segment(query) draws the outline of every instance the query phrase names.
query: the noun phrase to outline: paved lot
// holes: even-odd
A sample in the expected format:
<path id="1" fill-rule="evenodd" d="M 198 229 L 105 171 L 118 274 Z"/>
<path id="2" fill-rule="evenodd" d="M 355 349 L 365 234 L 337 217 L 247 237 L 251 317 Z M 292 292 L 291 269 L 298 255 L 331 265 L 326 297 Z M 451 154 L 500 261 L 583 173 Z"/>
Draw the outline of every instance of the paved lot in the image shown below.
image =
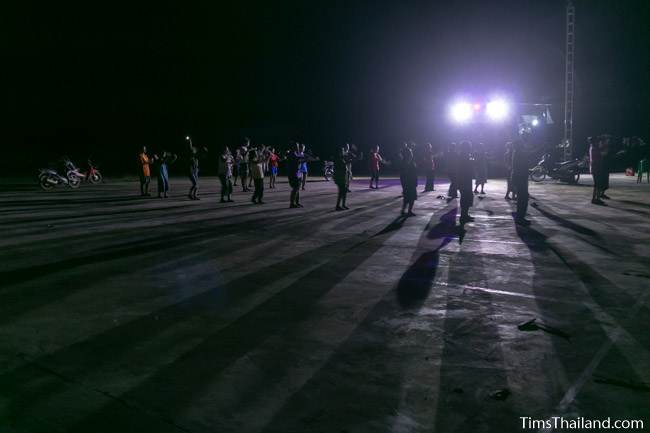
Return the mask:
<path id="1" fill-rule="evenodd" d="M 304 209 L 288 209 L 287 184 L 265 195 L 266 205 L 252 205 L 239 189 L 232 204 L 217 204 L 217 179 L 204 178 L 200 203 L 185 199 L 186 179 L 172 179 L 172 199 L 140 199 L 134 182 L 110 182 L 73 191 L 42 192 L 21 183 L 3 182 L 0 197 L 0 433 L 9 432 L 350 432 L 522 432 L 520 416 L 542 419 L 553 415 L 642 419 L 650 429 L 650 394 L 641 384 L 650 384 L 650 312 L 647 306 L 650 283 L 650 186 L 614 175 L 608 208 L 591 206 L 588 176 L 580 187 L 549 183 L 531 185 L 530 228 L 516 228 L 511 217 L 514 205 L 503 200 L 504 181 L 489 181 L 486 198 L 474 200 L 476 221 L 461 229 L 456 223 L 457 201 L 448 204 L 433 193 L 419 196 L 415 218 L 399 219 L 399 182 L 388 179 L 381 190 L 368 190 L 365 180 L 356 182 L 349 199 L 350 211 L 334 212 L 335 188 L 331 183 L 311 182 L 303 196 Z M 535 317 L 547 331 L 519 325 Z"/>

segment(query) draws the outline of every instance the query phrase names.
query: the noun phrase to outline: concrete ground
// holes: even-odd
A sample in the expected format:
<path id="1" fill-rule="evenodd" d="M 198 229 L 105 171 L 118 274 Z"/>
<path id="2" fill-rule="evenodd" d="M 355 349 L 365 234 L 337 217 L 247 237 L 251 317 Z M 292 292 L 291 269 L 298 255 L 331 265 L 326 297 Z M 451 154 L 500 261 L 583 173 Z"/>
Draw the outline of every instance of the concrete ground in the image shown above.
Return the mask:
<path id="1" fill-rule="evenodd" d="M 650 311 L 647 306 L 650 283 L 650 186 L 619 175 L 613 177 L 607 208 L 590 205 L 590 177 L 574 187 L 551 182 L 531 185 L 530 228 L 516 227 L 512 219 L 513 204 L 504 200 L 504 181 L 489 180 L 486 197 L 476 199 L 472 211 L 477 220 L 461 228 L 456 224 L 457 203 L 436 198 L 447 184 L 437 184 L 437 192 L 419 195 L 413 218 L 399 219 L 400 191 L 397 180 L 386 180 L 380 190 L 369 190 L 365 181 L 354 182 L 347 212 L 334 212 L 335 186 L 327 182 L 310 182 L 303 196 L 304 209 L 288 209 L 287 183 L 265 194 L 266 205 L 252 205 L 238 187 L 234 204 L 218 204 L 216 178 L 203 178 L 200 203 L 185 199 L 186 179 L 172 179 L 173 199 L 139 198 L 135 182 L 116 181 L 75 190 L 37 191 L 30 185 L 3 182 L 0 195 L 0 432 L 158 432 L 523 432 L 521 416 L 542 419 L 554 416 L 643 420 L 650 429 Z"/>

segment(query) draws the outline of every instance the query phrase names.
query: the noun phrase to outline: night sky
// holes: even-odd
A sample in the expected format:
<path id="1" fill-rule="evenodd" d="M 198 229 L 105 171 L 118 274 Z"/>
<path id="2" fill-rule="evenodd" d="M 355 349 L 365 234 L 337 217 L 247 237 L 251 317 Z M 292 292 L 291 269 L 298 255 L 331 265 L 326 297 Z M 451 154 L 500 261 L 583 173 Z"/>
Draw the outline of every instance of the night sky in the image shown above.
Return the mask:
<path id="1" fill-rule="evenodd" d="M 30 173 L 46 161 L 64 153 L 80 159 L 91 154 L 113 172 L 127 172 L 134 168 L 134 155 L 139 145 L 181 151 L 185 134 L 192 134 L 196 143 L 213 148 L 235 144 L 246 134 L 255 141 L 281 145 L 296 137 L 323 154 L 349 139 L 364 148 L 376 143 L 390 150 L 405 139 L 428 140 L 440 145 L 454 136 L 445 117 L 445 105 L 458 92 L 507 94 L 515 101 L 552 103 L 556 128 L 563 118 L 565 2 L 560 0 L 532 1 L 487 1 L 251 2 L 160 2 L 151 4 L 24 2 L 4 10 L 2 47 L 3 57 L 3 172 Z M 650 95 L 650 1 L 626 1 L 577 0 L 575 139 L 580 144 L 591 134 L 640 135 L 648 138 Z"/>

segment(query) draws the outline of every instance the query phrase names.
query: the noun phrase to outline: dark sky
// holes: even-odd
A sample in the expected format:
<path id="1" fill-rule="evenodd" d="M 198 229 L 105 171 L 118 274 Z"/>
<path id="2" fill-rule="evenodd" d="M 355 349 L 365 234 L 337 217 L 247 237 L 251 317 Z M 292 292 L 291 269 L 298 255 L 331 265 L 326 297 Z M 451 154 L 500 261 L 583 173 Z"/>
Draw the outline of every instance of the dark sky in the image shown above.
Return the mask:
<path id="1" fill-rule="evenodd" d="M 88 2 L 21 2 L 3 12 L 3 71 L 4 167 L 25 169 L 58 153 L 98 155 L 116 167 L 119 160 L 130 160 L 138 144 L 178 150 L 186 133 L 191 133 L 199 143 L 213 147 L 235 143 L 245 134 L 256 140 L 282 145 L 294 136 L 323 151 L 349 139 L 364 146 L 376 143 L 391 147 L 406 139 L 443 141 L 452 136 L 445 117 L 445 105 L 458 91 L 481 95 L 497 91 L 517 101 L 554 103 L 554 119 L 561 122 L 564 79 L 564 0 L 515 1 L 373 1 L 219 2 L 160 1 L 149 5 Z M 576 141 L 595 133 L 647 136 L 649 127 L 650 1 L 633 1 L 577 0 Z"/>

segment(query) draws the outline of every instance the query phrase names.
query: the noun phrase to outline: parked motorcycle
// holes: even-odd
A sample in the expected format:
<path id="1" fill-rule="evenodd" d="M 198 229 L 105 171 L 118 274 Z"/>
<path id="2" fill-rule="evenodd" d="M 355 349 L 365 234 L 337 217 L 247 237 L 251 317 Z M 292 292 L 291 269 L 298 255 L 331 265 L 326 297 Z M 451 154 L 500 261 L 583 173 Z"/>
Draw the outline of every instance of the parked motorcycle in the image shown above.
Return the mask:
<path id="1" fill-rule="evenodd" d="M 76 182 L 76 181 L 80 182 L 85 179 L 85 175 L 80 171 L 70 159 L 64 157 L 63 164 L 66 176 L 69 182 Z"/>
<path id="2" fill-rule="evenodd" d="M 39 186 L 44 190 L 50 190 L 56 186 L 67 186 L 73 188 L 78 188 L 80 184 L 80 179 L 74 176 L 73 176 L 71 180 L 66 177 L 59 175 L 57 171 L 52 169 L 40 169 L 38 177 Z"/>
<path id="3" fill-rule="evenodd" d="M 328 181 L 333 178 L 334 172 L 334 162 L 332 161 L 324 161 L 323 174 L 326 181 Z"/>
<path id="4" fill-rule="evenodd" d="M 551 163 L 551 155 L 547 153 L 542 158 L 535 167 L 532 168 L 530 172 L 530 177 L 534 182 L 538 182 L 542 181 L 548 177 L 572 184 L 577 184 L 579 180 L 582 167 L 582 162 L 577 159 L 556 163 Z"/>
<path id="5" fill-rule="evenodd" d="M 85 174 L 86 178 L 89 182 L 93 184 L 97 184 L 103 181 L 103 177 L 99 170 L 98 169 L 93 163 L 91 159 L 87 159 L 88 168 Z"/>
<path id="6" fill-rule="evenodd" d="M 84 172 L 77 168 L 71 160 L 65 158 L 64 164 L 66 171 L 66 176 L 70 182 L 74 182 L 73 177 L 95 184 L 100 183 L 103 179 L 103 177 L 97 168 L 95 167 L 90 159 L 87 159 L 88 169 Z"/>

